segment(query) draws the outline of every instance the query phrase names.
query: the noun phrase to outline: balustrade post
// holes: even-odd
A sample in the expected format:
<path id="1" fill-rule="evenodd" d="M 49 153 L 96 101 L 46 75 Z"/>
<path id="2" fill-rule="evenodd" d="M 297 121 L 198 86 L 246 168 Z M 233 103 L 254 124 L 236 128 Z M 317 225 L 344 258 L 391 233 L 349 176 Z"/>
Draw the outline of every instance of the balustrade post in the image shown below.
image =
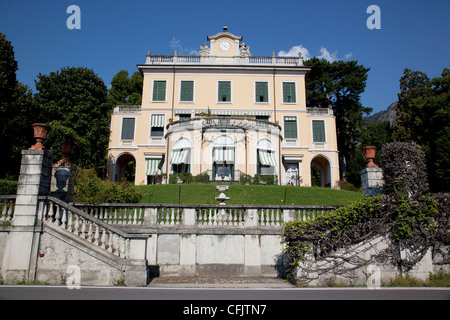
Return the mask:
<path id="1" fill-rule="evenodd" d="M 182 224 L 185 225 L 196 225 L 196 209 L 190 208 L 185 208 L 184 210 L 183 208 L 182 219 Z"/>
<path id="2" fill-rule="evenodd" d="M 146 207 L 144 210 L 144 224 L 157 224 L 157 208 L 152 208 Z"/>
<path id="3" fill-rule="evenodd" d="M 286 223 L 295 220 L 295 210 L 289 209 L 284 209 L 283 212 L 283 222 Z"/>
<path id="4" fill-rule="evenodd" d="M 256 209 L 247 209 L 245 215 L 245 226 L 248 227 L 258 226 L 259 224 L 259 217 L 258 210 Z"/>

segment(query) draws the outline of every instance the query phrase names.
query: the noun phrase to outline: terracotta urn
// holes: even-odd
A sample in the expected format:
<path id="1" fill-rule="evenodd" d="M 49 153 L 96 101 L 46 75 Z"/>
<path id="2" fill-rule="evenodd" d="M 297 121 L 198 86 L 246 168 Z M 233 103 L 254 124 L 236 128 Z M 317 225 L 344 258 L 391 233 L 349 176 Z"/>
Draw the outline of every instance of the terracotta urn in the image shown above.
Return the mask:
<path id="1" fill-rule="evenodd" d="M 47 135 L 50 129 L 50 126 L 46 124 L 42 123 L 34 123 L 32 125 L 34 133 L 34 137 L 36 140 L 36 144 L 32 145 L 29 149 L 36 150 L 45 150 L 45 148 L 43 144 L 43 142 L 47 137 Z"/>
<path id="2" fill-rule="evenodd" d="M 374 146 L 367 146 L 363 148 L 364 152 L 365 159 L 369 162 L 368 163 L 366 166 L 367 167 L 379 167 L 372 161 L 374 161 L 376 154 L 376 147 Z"/>
<path id="3" fill-rule="evenodd" d="M 56 163 L 59 165 L 66 165 L 64 164 L 70 165 L 71 163 L 69 159 L 69 156 L 72 152 L 72 147 L 73 149 L 72 143 L 71 143 L 67 141 L 63 141 L 60 143 L 61 147 L 61 151 L 63 155 L 63 159 L 60 160 Z"/>

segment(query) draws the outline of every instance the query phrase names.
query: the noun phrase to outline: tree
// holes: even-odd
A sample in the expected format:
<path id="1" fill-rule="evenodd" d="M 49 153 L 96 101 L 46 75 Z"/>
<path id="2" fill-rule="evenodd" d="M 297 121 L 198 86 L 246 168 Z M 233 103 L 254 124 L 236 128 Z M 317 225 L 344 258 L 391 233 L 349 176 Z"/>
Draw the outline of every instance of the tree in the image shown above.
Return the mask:
<path id="1" fill-rule="evenodd" d="M 53 123 L 54 129 L 50 131 L 46 146 L 55 157 L 61 157 L 59 142 L 63 136 L 69 136 L 75 144 L 73 151 L 72 160 L 77 165 L 87 168 L 95 168 L 98 173 L 105 170 L 107 150 L 109 139 L 109 113 L 110 107 L 107 103 L 107 89 L 102 79 L 97 76 L 92 69 L 81 68 L 63 68 L 59 71 L 45 75 L 39 74 L 36 88 L 39 92 L 35 96 L 35 101 L 41 108 L 41 122 Z"/>
<path id="2" fill-rule="evenodd" d="M 345 178 L 345 174 L 351 167 L 346 164 L 354 152 L 361 152 L 355 149 L 357 144 L 359 134 L 364 125 L 363 114 L 371 112 L 371 108 L 363 107 L 360 101 L 360 96 L 366 87 L 367 74 L 370 69 L 356 63 L 358 61 L 340 61 L 330 62 L 323 59 L 313 58 L 305 62 L 305 64 L 313 67 L 306 80 L 306 101 L 307 107 L 332 108 L 336 119 L 338 149 L 340 157 L 340 162 L 341 178 Z"/>
<path id="3" fill-rule="evenodd" d="M 419 144 L 426 154 L 427 163 L 431 187 L 433 191 L 450 191 L 450 185 L 450 92 L 450 69 L 444 69 L 441 76 L 430 80 L 426 74 L 419 71 L 412 71 L 405 68 L 403 77 L 400 80 L 400 92 L 398 96 L 398 103 L 396 107 L 397 119 L 394 131 L 394 136 L 395 140 L 403 142 L 414 141 Z"/>
<path id="4" fill-rule="evenodd" d="M 36 107 L 32 102 L 32 92 L 28 87 L 18 82 L 16 78 L 16 72 L 18 69 L 18 64 L 14 56 L 14 50 L 12 44 L 6 38 L 6 36 L 0 33 L 0 133 L 1 137 L 0 142 L 0 150 L 2 150 L 0 157 L 0 177 L 16 178 L 19 173 L 21 157 L 21 151 L 31 146 L 33 139 L 31 125 L 34 121 L 38 111 Z"/>
<path id="5" fill-rule="evenodd" d="M 121 70 L 114 76 L 111 82 L 111 88 L 108 93 L 108 102 L 112 105 L 116 105 L 120 104 L 127 105 L 140 105 L 142 101 L 142 89 L 143 81 L 142 77 L 139 72 L 134 72 L 129 79 L 129 74 L 127 70 Z"/>

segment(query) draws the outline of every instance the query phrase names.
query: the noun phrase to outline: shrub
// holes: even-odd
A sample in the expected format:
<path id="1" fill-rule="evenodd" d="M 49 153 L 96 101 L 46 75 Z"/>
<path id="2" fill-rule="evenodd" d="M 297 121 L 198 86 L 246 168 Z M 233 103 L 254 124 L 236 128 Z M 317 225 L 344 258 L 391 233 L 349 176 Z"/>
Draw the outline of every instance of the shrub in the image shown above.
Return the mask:
<path id="1" fill-rule="evenodd" d="M 194 180 L 195 182 L 204 183 L 209 181 L 209 175 L 207 173 L 203 173 L 201 174 L 200 174 L 194 177 Z"/>
<path id="2" fill-rule="evenodd" d="M 276 176 L 272 175 L 266 175 L 256 174 L 253 179 L 253 184 L 261 184 L 272 185 L 276 184 Z"/>
<path id="3" fill-rule="evenodd" d="M 194 179 L 191 173 L 187 172 L 185 172 L 181 174 L 180 177 L 183 183 L 193 183 L 194 181 Z"/>
<path id="4" fill-rule="evenodd" d="M 96 174 L 94 169 L 79 169 L 75 181 L 75 191 L 74 200 L 75 202 L 90 203 L 137 203 L 142 196 L 142 193 L 137 189 L 135 185 L 130 182 L 125 181 L 117 182 L 113 182 L 106 180 L 101 180 Z"/>
<path id="5" fill-rule="evenodd" d="M 381 157 L 384 179 L 383 193 L 399 198 L 403 198 L 414 199 L 419 198 L 429 192 L 429 188 L 428 179 L 425 162 L 425 155 L 422 149 L 414 142 L 394 142 L 384 145 Z"/>
<path id="6" fill-rule="evenodd" d="M 0 179 L 0 195 L 15 195 L 17 191 L 18 182 L 13 180 L 8 180 Z"/>
<path id="7" fill-rule="evenodd" d="M 248 183 L 252 183 L 252 177 L 250 175 L 243 173 L 240 176 L 240 183 L 243 184 Z"/>

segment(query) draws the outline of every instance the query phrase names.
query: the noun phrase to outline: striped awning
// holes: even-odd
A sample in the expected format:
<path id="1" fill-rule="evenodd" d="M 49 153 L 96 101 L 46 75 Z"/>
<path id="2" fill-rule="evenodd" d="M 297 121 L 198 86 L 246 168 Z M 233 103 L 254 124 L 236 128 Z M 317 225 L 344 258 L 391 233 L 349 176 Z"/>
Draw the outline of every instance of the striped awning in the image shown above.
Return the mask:
<path id="1" fill-rule="evenodd" d="M 160 171 L 159 166 L 161 159 L 157 158 L 149 158 L 151 159 L 146 159 L 147 166 L 146 171 L 146 175 L 152 176 L 150 175 L 156 175 L 161 174 L 161 169 Z"/>
<path id="2" fill-rule="evenodd" d="M 164 127 L 165 123 L 165 115 L 161 114 L 162 115 L 152 115 L 151 122 L 151 126 L 154 127 Z"/>
<path id="3" fill-rule="evenodd" d="M 216 162 L 221 162 L 234 163 L 234 158 L 235 154 L 234 152 L 234 148 L 215 148 L 213 154 L 213 161 Z"/>
<path id="4" fill-rule="evenodd" d="M 186 163 L 187 157 L 190 150 L 191 149 L 181 149 L 179 150 L 172 150 L 171 160 L 170 163 L 173 164 L 178 165 L 176 164 Z"/>
<path id="5" fill-rule="evenodd" d="M 262 166 L 276 166 L 277 162 L 275 157 L 275 153 L 267 150 L 258 150 L 259 156 L 259 160 Z"/>

